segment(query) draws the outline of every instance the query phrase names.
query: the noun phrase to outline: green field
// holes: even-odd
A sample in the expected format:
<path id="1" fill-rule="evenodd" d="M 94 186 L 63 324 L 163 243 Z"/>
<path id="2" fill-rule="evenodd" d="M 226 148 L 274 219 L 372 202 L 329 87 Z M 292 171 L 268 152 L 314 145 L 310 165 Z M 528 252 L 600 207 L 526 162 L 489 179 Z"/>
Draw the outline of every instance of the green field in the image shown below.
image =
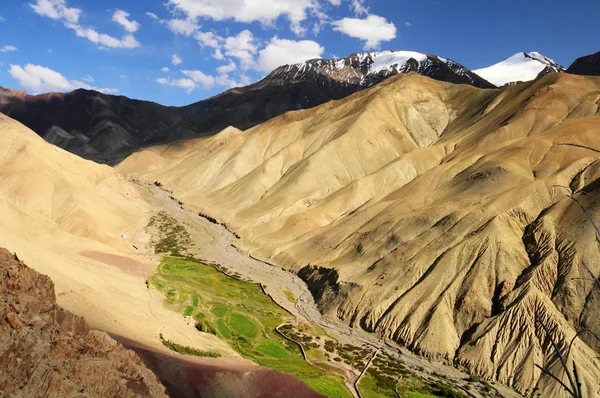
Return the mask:
<path id="1" fill-rule="evenodd" d="M 259 285 L 235 279 L 220 272 L 213 267 L 196 261 L 170 257 L 166 257 L 159 267 L 158 272 L 150 280 L 154 287 L 165 294 L 165 302 L 167 306 L 197 320 L 197 329 L 204 331 L 213 332 L 228 343 L 243 356 L 263 366 L 290 374 L 304 381 L 312 388 L 318 392 L 331 397 L 351 397 L 350 393 L 344 385 L 341 377 L 329 374 L 305 362 L 298 346 L 279 335 L 274 329 L 285 322 L 293 322 L 294 318 L 265 295 Z"/>

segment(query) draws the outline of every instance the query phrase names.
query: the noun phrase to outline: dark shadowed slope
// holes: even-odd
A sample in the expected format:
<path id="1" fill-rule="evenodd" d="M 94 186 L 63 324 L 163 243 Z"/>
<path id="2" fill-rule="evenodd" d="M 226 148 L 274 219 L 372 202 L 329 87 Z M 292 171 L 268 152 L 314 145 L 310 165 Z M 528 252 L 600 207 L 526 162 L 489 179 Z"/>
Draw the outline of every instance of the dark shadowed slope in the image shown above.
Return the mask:
<path id="1" fill-rule="evenodd" d="M 317 59 L 298 64 L 282 66 L 257 83 L 244 87 L 232 89 L 213 97 L 182 108 L 162 106 L 152 102 L 133 100 L 126 97 L 107 95 L 93 91 L 80 89 L 66 94 L 54 93 L 32 96 L 20 91 L 0 89 L 0 111 L 30 128 L 49 142 L 80 156 L 97 162 L 111 164 L 126 157 L 137 149 L 155 144 L 171 142 L 183 138 L 213 134 L 229 126 L 245 129 L 292 110 L 307 109 L 335 99 L 341 99 L 399 73 L 415 72 L 439 80 L 486 88 L 495 87 L 459 64 L 445 58 L 415 52 L 385 51 L 387 52 L 355 54 L 340 60 Z"/>
<path id="2" fill-rule="evenodd" d="M 567 72 L 573 74 L 595 76 L 600 76 L 600 52 L 579 58 L 567 69 Z"/>

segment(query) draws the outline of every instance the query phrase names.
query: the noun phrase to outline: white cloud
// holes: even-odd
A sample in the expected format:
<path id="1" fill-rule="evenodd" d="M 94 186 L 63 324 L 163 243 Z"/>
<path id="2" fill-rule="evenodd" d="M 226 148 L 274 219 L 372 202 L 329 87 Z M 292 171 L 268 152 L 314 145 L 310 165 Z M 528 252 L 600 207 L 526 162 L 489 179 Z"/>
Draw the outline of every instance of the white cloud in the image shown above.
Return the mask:
<path id="1" fill-rule="evenodd" d="M 162 85 L 176 87 L 185 89 L 188 94 L 198 88 L 209 89 L 218 86 L 229 88 L 244 86 L 251 83 L 251 80 L 246 74 L 241 74 L 239 82 L 231 78 L 225 73 L 221 73 L 216 76 L 208 75 L 201 71 L 197 70 L 184 70 L 180 72 L 186 77 L 177 79 L 161 78 L 156 79 L 156 82 Z"/>
<path id="2" fill-rule="evenodd" d="M 169 0 L 168 4 L 173 7 L 174 11 L 184 13 L 188 19 L 209 18 L 218 21 L 230 19 L 244 23 L 259 22 L 264 25 L 271 26 L 280 17 L 286 17 L 290 22 L 290 29 L 299 35 L 305 31 L 301 26 L 302 22 L 306 20 L 309 14 L 321 15 L 322 0 L 203 0 Z M 336 0 L 328 2 L 334 5 L 339 5 L 340 1 Z"/>
<path id="3" fill-rule="evenodd" d="M 6 19 L 4 17 L 0 16 L 0 22 L 5 22 Z"/>
<path id="4" fill-rule="evenodd" d="M 254 56 L 257 52 L 257 46 L 254 42 L 253 34 L 248 30 L 244 30 L 236 36 L 226 37 L 224 47 L 226 56 L 237 58 L 241 61 L 242 67 L 246 69 L 250 67 L 254 60 Z"/>
<path id="5" fill-rule="evenodd" d="M 60 73 L 48 68 L 38 65 L 28 64 L 23 67 L 16 65 L 10 65 L 9 73 L 24 89 L 37 93 L 52 91 L 69 91 L 81 88 L 98 91 L 106 93 L 114 93 L 118 91 L 117 89 L 101 88 L 95 88 L 83 82 L 75 80 L 69 80 Z"/>
<path id="6" fill-rule="evenodd" d="M 201 27 L 192 19 L 173 19 L 165 21 L 169 29 L 174 33 L 183 35 L 188 36 L 192 35 L 192 34 Z"/>
<path id="7" fill-rule="evenodd" d="M 35 4 L 29 4 L 32 9 L 38 14 L 53 19 L 73 23 L 77 23 L 82 12 L 80 9 L 68 7 L 66 0 L 37 0 Z"/>
<path id="8" fill-rule="evenodd" d="M 405 21 L 407 22 L 404 22 L 405 26 L 410 27 L 412 27 L 412 23 L 409 22 L 409 21 Z"/>
<path id="9" fill-rule="evenodd" d="M 84 27 L 78 23 L 83 10 L 72 7 L 68 7 L 66 0 L 36 0 L 36 3 L 29 5 L 38 15 L 60 21 L 68 28 L 74 31 L 78 37 L 85 38 L 93 43 L 105 48 L 122 48 L 129 49 L 139 47 L 140 44 L 133 35 L 129 34 L 120 39 L 111 36 L 106 34 L 100 33 L 93 29 Z M 138 23 L 134 21 L 129 21 L 129 29 L 133 29 L 133 25 Z"/>
<path id="10" fill-rule="evenodd" d="M 392 22 L 388 22 L 385 18 L 375 15 L 368 15 L 365 19 L 351 18 L 345 18 L 341 20 L 333 22 L 334 30 L 341 32 L 349 36 L 360 39 L 365 41 L 364 49 L 373 49 L 378 47 L 381 42 L 391 40 L 396 37 L 396 27 Z"/>
<path id="11" fill-rule="evenodd" d="M 217 35 L 212 32 L 203 32 L 199 31 L 195 34 L 194 38 L 197 40 L 201 47 L 207 47 L 216 49 L 220 49 L 220 43 L 224 41 L 223 38 Z"/>
<path id="12" fill-rule="evenodd" d="M 88 74 L 88 75 L 82 78 L 82 80 L 89 83 L 93 83 L 94 82 L 94 78 L 92 76 Z"/>
<path id="13" fill-rule="evenodd" d="M 205 88 L 211 88 L 215 83 L 215 79 L 213 76 L 207 75 L 202 72 L 198 70 L 183 70 L 182 73 L 186 76 L 190 78 L 193 82 L 198 84 Z"/>
<path id="14" fill-rule="evenodd" d="M 130 49 L 139 47 L 140 43 L 136 40 L 134 36 L 130 34 L 125 36 L 121 39 L 118 39 L 109 35 L 100 33 L 90 28 L 85 28 L 79 25 L 66 23 L 65 26 L 71 29 L 73 29 L 78 37 L 85 38 L 95 44 L 109 48 L 117 48 Z"/>
<path id="15" fill-rule="evenodd" d="M 116 10 L 113 15 L 112 20 L 117 23 L 124 27 L 127 32 L 134 33 L 139 29 L 140 25 L 137 21 L 130 20 L 128 18 L 130 14 L 123 10 Z"/>
<path id="16" fill-rule="evenodd" d="M 124 74 L 119 77 L 124 80 L 128 79 L 128 76 Z"/>
<path id="17" fill-rule="evenodd" d="M 183 61 L 178 55 L 174 54 L 172 55 L 172 59 L 171 61 L 173 65 L 177 66 L 181 64 L 182 64 Z"/>
<path id="18" fill-rule="evenodd" d="M 219 49 L 215 50 L 215 51 L 213 55 L 213 59 L 214 58 L 218 60 L 223 60 L 224 58 L 224 56 L 221 50 Z"/>
<path id="19" fill-rule="evenodd" d="M 232 61 L 227 65 L 224 65 L 217 68 L 217 72 L 220 74 L 228 74 L 236 70 L 237 68 L 236 64 Z"/>
<path id="20" fill-rule="evenodd" d="M 155 20 L 159 20 L 159 17 L 155 14 L 151 12 L 146 12 L 145 15 Z"/>
<path id="21" fill-rule="evenodd" d="M 193 80 L 184 78 L 180 79 L 175 79 L 159 78 L 155 80 L 160 84 L 165 85 L 172 86 L 186 89 L 188 94 L 192 92 L 196 87 L 196 85 Z"/>
<path id="22" fill-rule="evenodd" d="M 164 67 L 160 70 L 163 72 L 165 72 L 165 73 L 170 71 L 169 67 Z"/>
<path id="23" fill-rule="evenodd" d="M 321 57 L 325 49 L 316 42 L 307 40 L 297 41 L 290 40 L 273 37 L 270 42 L 259 54 L 255 69 L 267 73 L 282 65 L 303 62 L 307 60 Z"/>
<path id="24" fill-rule="evenodd" d="M 5 45 L 4 47 L 0 48 L 0 52 L 6 53 L 9 52 L 13 52 L 18 51 L 18 48 L 14 46 L 10 45 Z"/>
<path id="25" fill-rule="evenodd" d="M 368 15 L 369 13 L 369 8 L 364 5 L 364 0 L 351 0 L 351 7 L 356 14 L 359 15 L 364 15 L 362 14 Z"/>

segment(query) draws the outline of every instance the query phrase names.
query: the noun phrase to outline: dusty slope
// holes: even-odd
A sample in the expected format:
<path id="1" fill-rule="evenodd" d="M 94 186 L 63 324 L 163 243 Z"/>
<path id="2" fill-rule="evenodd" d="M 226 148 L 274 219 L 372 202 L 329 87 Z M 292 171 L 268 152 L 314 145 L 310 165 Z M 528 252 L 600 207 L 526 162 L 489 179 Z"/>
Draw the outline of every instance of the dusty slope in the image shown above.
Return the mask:
<path id="1" fill-rule="evenodd" d="M 228 345 L 213 335 L 199 333 L 192 322 L 187 321 L 178 313 L 163 307 L 163 294 L 146 287 L 146 276 L 156 270 L 159 259 L 147 248 L 150 238 L 144 231 L 153 208 L 144 200 L 137 189 L 111 168 L 86 161 L 49 144 L 19 123 L 0 113 L 0 247 L 7 247 L 39 272 L 49 275 L 55 284 L 58 304 L 75 314 L 84 315 L 93 328 L 107 331 L 117 340 L 138 353 L 166 386 L 170 395 L 214 397 L 243 395 L 250 397 L 283 394 L 292 387 L 298 397 L 315 396 L 315 392 L 293 377 L 260 367 L 239 357 Z M 225 356 L 218 359 L 186 357 L 171 352 L 160 343 L 159 333 L 180 344 L 220 352 Z M 179 148 L 176 143 L 160 153 L 167 157 L 186 150 L 188 143 Z M 264 379 L 274 379 L 278 382 L 267 386 Z M 105 396 L 124 396 L 118 393 Z"/>
<path id="2" fill-rule="evenodd" d="M 4 249 L 0 249 L 0 359 L 0 395 L 15 397 L 66 397 L 75 396 L 98 397 L 166 397 L 165 390 L 153 373 L 145 367 L 141 359 L 134 353 L 126 349 L 103 332 L 90 330 L 85 320 L 57 306 L 53 284 L 48 277 L 41 275 L 15 259 L 11 253 Z"/>
<path id="3" fill-rule="evenodd" d="M 120 170 L 151 181 L 158 180 L 189 206 L 218 219 L 241 235 L 244 248 L 254 256 L 298 272 L 309 283 L 324 312 L 354 325 L 392 338 L 427 356 L 457 362 L 471 371 L 530 393 L 537 385 L 550 395 L 558 393 L 533 365 L 555 365 L 553 353 L 536 316 L 554 331 L 555 337 L 571 339 L 576 327 L 589 326 L 598 331 L 598 305 L 592 284 L 574 278 L 587 276 L 583 261 L 598 275 L 600 263 L 591 227 L 575 203 L 564 196 L 568 191 L 558 185 L 594 190 L 599 176 L 600 79 L 550 73 L 540 80 L 495 91 L 446 84 L 415 75 L 394 77 L 371 89 L 313 109 L 289 113 L 243 133 L 232 129 L 196 145 L 197 150 L 148 173 L 148 162 L 164 161 L 159 154 L 139 153 L 119 166 Z M 585 371 L 587 396 L 598 396 L 599 365 L 591 348 L 577 340 L 573 355 Z M 590 203 L 592 213 L 600 217 L 600 209 Z"/>
<path id="4" fill-rule="evenodd" d="M 181 343 L 231 352 L 230 348 L 214 337 L 201 335 L 181 317 L 162 306 L 162 297 L 149 291 L 145 284 L 145 276 L 154 269 L 157 259 L 147 254 L 145 247 L 149 238 L 143 231 L 150 208 L 132 185 L 112 169 L 79 158 L 47 143 L 33 132 L 0 113 L 0 245 L 14 252 L 38 271 L 51 277 L 56 287 L 59 305 L 68 310 L 86 317 L 91 326 L 159 349 L 163 348 L 157 337 L 159 329 L 168 337 Z"/>

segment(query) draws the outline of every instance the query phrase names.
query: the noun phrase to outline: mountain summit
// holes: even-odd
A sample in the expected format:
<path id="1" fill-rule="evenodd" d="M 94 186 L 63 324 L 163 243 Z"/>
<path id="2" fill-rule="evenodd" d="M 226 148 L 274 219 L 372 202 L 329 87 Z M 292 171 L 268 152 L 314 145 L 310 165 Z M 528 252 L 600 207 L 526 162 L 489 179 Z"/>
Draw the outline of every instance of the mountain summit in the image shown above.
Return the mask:
<path id="1" fill-rule="evenodd" d="M 480 76 L 499 87 L 509 84 L 520 82 L 533 80 L 546 74 L 552 72 L 564 72 L 565 68 L 551 59 L 538 52 L 522 52 L 514 55 L 501 62 L 491 66 L 473 71 Z"/>
<path id="2" fill-rule="evenodd" d="M 459 84 L 467 84 L 481 88 L 493 88 L 494 86 L 465 67 L 451 60 L 433 55 L 419 52 L 391 50 L 393 51 L 373 52 L 354 54 L 342 59 L 315 59 L 296 64 L 281 66 L 268 75 L 264 80 L 278 80 L 282 82 L 293 82 L 307 80 L 322 80 L 323 83 L 353 85 L 360 87 L 369 87 L 384 80 L 389 77 L 397 74 L 413 72 L 439 80 Z"/>

